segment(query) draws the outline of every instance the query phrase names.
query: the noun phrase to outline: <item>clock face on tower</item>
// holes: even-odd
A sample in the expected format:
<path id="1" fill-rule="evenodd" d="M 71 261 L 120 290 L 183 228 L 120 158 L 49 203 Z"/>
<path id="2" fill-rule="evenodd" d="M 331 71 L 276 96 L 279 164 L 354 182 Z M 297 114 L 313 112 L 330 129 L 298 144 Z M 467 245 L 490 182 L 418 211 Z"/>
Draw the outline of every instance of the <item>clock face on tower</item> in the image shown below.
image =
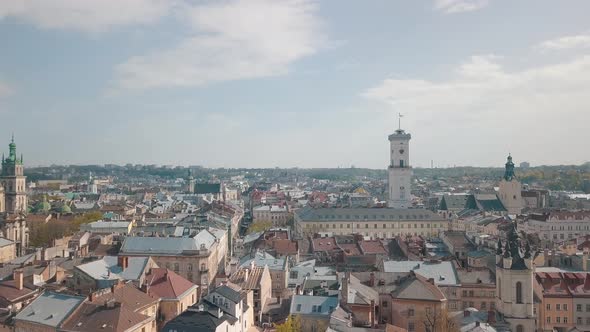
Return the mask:
<path id="1" fill-rule="evenodd" d="M 401 154 L 405 153 L 404 152 L 404 149 L 400 149 L 399 152 Z"/>

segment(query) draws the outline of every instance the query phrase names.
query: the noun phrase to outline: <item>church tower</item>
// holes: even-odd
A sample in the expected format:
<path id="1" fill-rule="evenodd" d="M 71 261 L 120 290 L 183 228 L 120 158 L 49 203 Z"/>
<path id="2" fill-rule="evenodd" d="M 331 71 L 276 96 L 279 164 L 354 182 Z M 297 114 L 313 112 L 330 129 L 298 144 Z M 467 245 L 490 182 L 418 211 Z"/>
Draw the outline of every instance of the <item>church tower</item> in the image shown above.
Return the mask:
<path id="1" fill-rule="evenodd" d="M 504 245 L 504 249 L 499 239 L 496 252 L 496 309 L 500 313 L 503 320 L 510 324 L 511 331 L 528 332 L 532 332 L 536 331 L 536 314 L 534 310 L 534 297 L 533 282 L 534 269 L 532 261 L 533 259 L 530 246 L 526 241 L 524 253 L 522 249 L 522 242 L 519 237 L 517 230 L 516 223 L 513 222 L 507 234 L 507 239 Z"/>
<path id="2" fill-rule="evenodd" d="M 192 194 L 193 192 L 194 194 L 196 181 L 192 173 L 192 171 L 189 167 L 188 174 L 188 176 L 186 180 L 187 184 L 186 185 L 186 192 Z"/>
<path id="3" fill-rule="evenodd" d="M 5 202 L 5 211 L 9 213 L 27 213 L 26 177 L 24 175 L 23 157 L 17 158 L 16 151 L 16 145 L 13 137 L 9 146 L 9 154 L 7 158 L 3 158 L 2 163 L 2 170 L 0 180 L 4 188 Z"/>
<path id="4" fill-rule="evenodd" d="M 411 138 L 410 134 L 401 129 L 401 123 L 399 127 L 393 134 L 389 135 L 390 147 L 390 164 L 388 168 L 388 192 L 389 196 L 388 203 L 388 207 L 393 208 L 407 208 L 411 207 L 411 187 L 412 169 L 410 165 L 409 154 L 409 142 Z"/>
<path id="5" fill-rule="evenodd" d="M 522 198 L 522 187 L 520 182 L 516 178 L 514 171 L 515 166 L 510 154 L 505 165 L 505 172 L 503 177 L 499 184 L 499 198 L 502 203 L 510 215 L 520 214 L 524 206 L 524 202 Z"/>

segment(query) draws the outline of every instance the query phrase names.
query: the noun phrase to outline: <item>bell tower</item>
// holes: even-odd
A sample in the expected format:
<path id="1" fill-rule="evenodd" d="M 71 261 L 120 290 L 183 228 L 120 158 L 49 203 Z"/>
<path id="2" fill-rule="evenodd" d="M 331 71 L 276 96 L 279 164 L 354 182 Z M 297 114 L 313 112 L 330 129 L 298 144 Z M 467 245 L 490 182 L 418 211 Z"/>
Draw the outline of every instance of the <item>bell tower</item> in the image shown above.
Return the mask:
<path id="1" fill-rule="evenodd" d="M 16 154 L 16 146 L 13 135 L 10 145 L 9 143 L 9 154 L 7 158 L 2 157 L 2 171 L 0 176 L 0 180 L 4 188 L 5 196 L 5 211 L 9 213 L 27 213 L 26 177 L 24 175 L 23 155 L 21 155 L 19 159 Z"/>
<path id="2" fill-rule="evenodd" d="M 510 215 L 520 214 L 524 206 L 524 202 L 522 198 L 522 185 L 516 178 L 514 170 L 515 166 L 509 153 L 505 167 L 505 172 L 503 177 L 499 184 L 499 190 L 498 195 L 500 200 Z"/>
<path id="3" fill-rule="evenodd" d="M 388 138 L 390 142 L 390 163 L 388 167 L 388 207 L 393 208 L 407 208 L 411 207 L 411 185 L 412 169 L 410 165 L 409 152 L 409 142 L 411 138 L 410 134 L 401 129 L 401 114 L 399 114 L 399 125 L 397 130 L 392 134 Z"/>

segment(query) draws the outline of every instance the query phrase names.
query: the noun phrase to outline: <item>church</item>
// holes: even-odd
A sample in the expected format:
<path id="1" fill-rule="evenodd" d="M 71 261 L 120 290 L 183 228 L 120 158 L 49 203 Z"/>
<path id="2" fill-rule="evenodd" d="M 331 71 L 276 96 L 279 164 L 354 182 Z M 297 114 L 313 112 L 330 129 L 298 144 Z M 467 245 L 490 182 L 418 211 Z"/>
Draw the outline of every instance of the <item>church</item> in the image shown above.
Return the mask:
<path id="1" fill-rule="evenodd" d="M 26 179 L 24 172 L 23 156 L 17 157 L 16 146 L 13 137 L 9 145 L 9 153 L 7 157 L 3 154 L 2 159 L 2 170 L 0 174 L 0 237 L 3 237 L 16 243 L 16 255 L 20 256 L 28 245 L 29 236 L 25 218 L 27 212 L 28 202 L 26 187 Z"/>

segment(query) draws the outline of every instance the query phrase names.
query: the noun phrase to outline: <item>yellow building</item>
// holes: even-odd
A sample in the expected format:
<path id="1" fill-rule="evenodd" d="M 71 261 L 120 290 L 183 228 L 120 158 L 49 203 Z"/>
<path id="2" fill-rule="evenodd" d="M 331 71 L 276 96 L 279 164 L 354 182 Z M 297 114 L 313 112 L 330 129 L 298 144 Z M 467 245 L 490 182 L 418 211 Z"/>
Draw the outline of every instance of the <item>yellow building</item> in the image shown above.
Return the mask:
<path id="1" fill-rule="evenodd" d="M 330 232 L 336 235 L 360 234 L 374 239 L 379 238 L 391 238 L 399 236 L 415 235 L 430 236 L 438 236 L 439 233 L 448 229 L 449 221 L 429 210 L 417 209 L 366 208 L 318 208 L 306 207 L 295 211 L 295 230 L 297 234 L 305 236 L 321 232 Z"/>

